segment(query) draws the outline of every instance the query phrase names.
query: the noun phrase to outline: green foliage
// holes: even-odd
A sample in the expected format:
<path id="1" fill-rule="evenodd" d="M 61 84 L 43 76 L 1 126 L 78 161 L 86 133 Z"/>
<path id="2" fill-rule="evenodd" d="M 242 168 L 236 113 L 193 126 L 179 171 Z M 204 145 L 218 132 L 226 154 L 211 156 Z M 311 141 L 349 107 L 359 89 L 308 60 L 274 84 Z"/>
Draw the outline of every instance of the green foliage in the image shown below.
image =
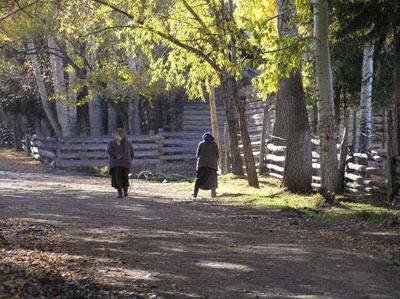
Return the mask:
<path id="1" fill-rule="evenodd" d="M 312 28 L 310 24 L 312 17 L 311 11 L 309 8 L 309 1 L 294 1 L 290 14 L 291 16 L 289 22 L 291 27 L 297 29 L 297 34 L 288 34 L 284 36 L 279 35 L 277 24 L 279 15 L 276 8 L 276 0 L 269 0 L 259 1 L 253 0 L 251 1 L 239 1 L 239 7 L 236 14 L 243 29 L 249 33 L 249 38 L 251 42 L 255 47 L 260 49 L 261 57 L 257 59 L 253 60 L 253 66 L 263 72 L 254 80 L 262 92 L 261 94 L 265 97 L 270 94 L 277 91 L 279 78 L 284 77 L 288 77 L 293 70 L 302 66 L 306 56 L 311 52 L 310 46 L 312 41 L 310 37 Z"/>

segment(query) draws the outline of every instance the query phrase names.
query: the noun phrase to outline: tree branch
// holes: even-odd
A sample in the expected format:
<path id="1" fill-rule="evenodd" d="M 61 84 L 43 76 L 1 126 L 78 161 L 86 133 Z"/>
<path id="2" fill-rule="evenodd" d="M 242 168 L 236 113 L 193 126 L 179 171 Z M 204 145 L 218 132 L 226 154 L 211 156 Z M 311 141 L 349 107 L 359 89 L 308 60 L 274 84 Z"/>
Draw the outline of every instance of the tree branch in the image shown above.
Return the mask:
<path id="1" fill-rule="evenodd" d="M 162 32 L 144 24 L 145 23 L 135 20 L 134 16 L 107 2 L 103 0 L 91 0 L 101 4 L 108 7 L 117 12 L 129 18 L 133 22 L 132 27 L 138 28 L 152 33 L 170 42 L 175 45 L 192 53 L 203 59 L 210 64 L 211 68 L 212 66 L 217 73 L 222 73 L 222 69 L 217 65 L 215 61 L 214 61 L 200 50 L 184 43 L 178 40 L 170 34 Z"/>
<path id="2" fill-rule="evenodd" d="M 1 22 L 15 14 L 26 9 L 27 8 L 36 4 L 42 1 L 43 0 L 37 0 L 33 2 L 26 5 L 22 7 L 18 5 L 19 8 L 12 12 L 7 15 L 6 15 L 2 17 L 0 17 L 0 22 Z"/>

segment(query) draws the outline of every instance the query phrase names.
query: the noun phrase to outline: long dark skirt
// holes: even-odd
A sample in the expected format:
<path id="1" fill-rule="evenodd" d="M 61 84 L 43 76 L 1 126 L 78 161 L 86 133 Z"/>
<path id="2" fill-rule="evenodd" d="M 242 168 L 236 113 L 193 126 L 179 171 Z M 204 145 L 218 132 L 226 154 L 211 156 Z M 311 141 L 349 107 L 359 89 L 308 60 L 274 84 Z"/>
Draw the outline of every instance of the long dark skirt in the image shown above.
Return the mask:
<path id="1" fill-rule="evenodd" d="M 122 167 L 115 167 L 110 170 L 111 176 L 111 183 L 112 187 L 116 188 L 116 189 L 120 188 L 129 187 L 129 176 L 128 178 L 129 173 L 129 169 Z"/>
<path id="2" fill-rule="evenodd" d="M 207 167 L 202 167 L 197 170 L 195 185 L 195 188 L 199 188 L 205 190 L 216 189 L 218 186 L 217 171 L 214 169 Z"/>

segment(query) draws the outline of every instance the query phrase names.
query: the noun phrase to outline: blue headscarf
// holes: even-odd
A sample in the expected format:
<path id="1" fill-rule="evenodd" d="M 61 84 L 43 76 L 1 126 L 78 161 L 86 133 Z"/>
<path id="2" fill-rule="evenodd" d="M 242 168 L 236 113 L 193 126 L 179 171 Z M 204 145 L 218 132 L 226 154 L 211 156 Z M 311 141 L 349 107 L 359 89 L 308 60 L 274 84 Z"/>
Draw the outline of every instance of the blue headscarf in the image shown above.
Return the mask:
<path id="1" fill-rule="evenodd" d="M 202 139 L 206 141 L 207 142 L 211 142 L 215 140 L 215 138 L 213 136 L 210 132 L 207 132 L 203 134 Z"/>

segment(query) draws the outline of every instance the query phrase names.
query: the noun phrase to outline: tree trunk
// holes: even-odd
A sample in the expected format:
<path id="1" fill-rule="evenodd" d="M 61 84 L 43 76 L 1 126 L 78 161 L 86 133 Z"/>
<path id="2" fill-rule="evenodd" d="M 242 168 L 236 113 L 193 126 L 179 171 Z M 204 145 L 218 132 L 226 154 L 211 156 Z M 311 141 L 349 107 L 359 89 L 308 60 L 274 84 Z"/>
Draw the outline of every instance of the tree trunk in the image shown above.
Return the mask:
<path id="1" fill-rule="evenodd" d="M 108 103 L 108 135 L 113 135 L 117 128 L 118 116 L 118 115 L 116 110 L 114 106 L 109 102 Z"/>
<path id="2" fill-rule="evenodd" d="M 235 100 L 235 105 L 238 112 L 241 136 L 242 141 L 244 158 L 247 175 L 248 182 L 251 187 L 259 188 L 259 185 L 257 171 L 254 156 L 253 154 L 251 140 L 248 132 L 247 121 L 245 111 L 245 98 L 239 97 L 238 92 L 237 83 L 234 78 L 231 78 L 232 82 L 232 89 L 233 96 Z"/>
<path id="3" fill-rule="evenodd" d="M 222 147 L 220 132 L 218 125 L 218 119 L 216 106 L 215 91 L 213 87 L 211 93 L 209 97 L 210 107 L 210 114 L 212 133 L 216 140 L 217 146 L 218 144 L 219 153 L 219 157 L 220 157 L 219 161 L 222 174 L 226 174 L 225 158 L 224 151 Z"/>
<path id="4" fill-rule="evenodd" d="M 224 145 L 225 161 L 226 173 L 229 173 L 231 169 L 230 148 L 230 141 L 229 132 L 229 128 L 227 123 L 225 123 L 224 126 Z"/>
<path id="5" fill-rule="evenodd" d="M 22 151 L 22 141 L 21 137 L 22 133 L 21 122 L 21 113 L 19 112 L 15 112 L 13 115 L 13 123 L 14 141 L 14 147 L 15 151 Z"/>
<path id="6" fill-rule="evenodd" d="M 338 188 L 338 192 L 343 192 L 344 190 L 344 180 L 346 161 L 347 156 L 348 136 L 348 116 L 347 105 L 345 105 L 344 114 L 343 127 L 344 127 L 342 140 L 341 141 L 340 153 L 339 158 Z"/>
<path id="7" fill-rule="evenodd" d="M 290 74 L 289 78 L 284 78 L 280 79 L 280 87 L 284 106 L 287 131 L 286 153 L 283 180 L 283 185 L 293 192 L 308 193 L 312 191 L 311 185 L 312 181 L 312 162 L 311 145 L 310 130 L 304 95 L 302 80 L 300 70 L 296 70 Z"/>
<path id="8" fill-rule="evenodd" d="M 54 110 L 53 104 L 48 100 L 48 95 L 41 72 L 41 69 L 37 54 L 32 54 L 31 59 L 33 70 L 34 77 L 37 85 L 41 100 L 45 114 L 47 118 L 50 123 L 52 128 L 57 136 L 62 136 L 61 128 L 57 120 L 56 113 Z M 32 51 L 36 52 L 35 45 L 33 41 L 31 41 L 28 47 L 28 51 Z"/>
<path id="9" fill-rule="evenodd" d="M 135 93 L 133 93 L 132 98 L 129 103 L 129 129 L 131 133 L 131 134 L 138 135 L 141 133 L 140 126 L 139 99 L 138 100 L 139 95 Z M 140 69 L 139 64 L 134 60 L 132 56 L 129 55 L 127 58 L 128 66 L 131 71 L 132 72 L 136 75 L 139 75 Z"/>
<path id="10" fill-rule="evenodd" d="M 264 108 L 263 115 L 263 119 L 261 135 L 260 144 L 259 165 L 259 173 L 261 176 L 264 172 L 264 161 L 265 157 L 266 141 L 269 129 L 270 121 L 270 113 L 271 101 L 268 101 L 267 105 Z"/>
<path id="11" fill-rule="evenodd" d="M 397 29 L 394 35 L 394 54 L 395 58 L 394 69 L 394 81 L 393 79 L 394 87 L 394 102 L 395 106 L 394 117 L 394 132 L 395 132 L 393 141 L 394 145 L 393 151 L 396 156 L 400 155 L 400 29 Z"/>
<path id="12" fill-rule="evenodd" d="M 101 100 L 97 95 L 93 95 L 95 96 L 89 101 L 88 106 L 89 115 L 90 135 L 93 136 L 102 136 L 104 133 L 103 117 L 102 113 Z M 96 64 L 97 57 L 96 53 L 92 53 L 94 52 L 88 54 L 88 60 L 90 64 L 92 69 L 94 69 Z M 93 92 L 93 88 L 89 86 L 89 92 Z"/>
<path id="13" fill-rule="evenodd" d="M 48 120 L 48 118 L 41 118 L 40 123 L 40 131 L 39 136 L 51 136 L 52 134 L 52 128 Z"/>
<path id="14" fill-rule="evenodd" d="M 311 149 L 310 130 L 302 80 L 300 69 L 296 69 L 290 73 L 289 78 L 281 78 L 279 94 L 281 103 L 283 107 L 283 115 L 285 123 L 286 133 L 286 153 L 283 180 L 283 185 L 293 192 L 308 193 L 312 191 L 311 185 L 312 181 L 312 160 Z M 280 16 L 278 21 L 279 25 L 279 34 L 282 39 L 290 36 L 296 39 L 298 35 L 297 27 L 290 22 L 294 13 L 294 7 L 290 0 L 277 0 L 276 2 Z"/>
<path id="15" fill-rule="evenodd" d="M 286 121 L 284 113 L 284 107 L 282 90 L 280 89 L 277 93 L 276 97 L 275 112 L 275 121 L 273 131 L 273 137 L 271 138 L 273 142 L 273 144 L 281 146 L 285 146 L 286 145 L 287 133 Z"/>
<path id="16" fill-rule="evenodd" d="M 64 74 L 64 66 L 62 58 L 54 54 L 50 54 L 52 70 L 54 88 L 57 99 L 56 103 L 58 119 L 61 126 L 62 134 L 67 137 L 79 135 L 79 130 L 77 118 L 77 112 L 76 103 L 73 102 L 73 99 L 69 99 L 71 103 L 67 103 L 65 99 L 69 97 L 69 94 L 67 93 Z M 48 46 L 52 52 L 60 53 L 53 37 L 49 36 L 48 39 Z"/>
<path id="17" fill-rule="evenodd" d="M 104 133 L 102 116 L 101 101 L 99 97 L 95 96 L 95 98 L 91 99 L 88 104 L 89 113 L 90 131 L 90 135 L 93 136 L 102 136 Z"/>
<path id="18" fill-rule="evenodd" d="M 313 116 L 313 123 L 312 121 L 313 128 L 312 128 L 314 136 L 319 136 L 318 125 L 318 106 L 316 103 L 313 107 L 313 112 L 312 110 Z"/>
<path id="19" fill-rule="evenodd" d="M 136 98 L 131 98 L 129 102 L 129 109 L 128 113 L 129 123 L 129 130 L 130 134 L 137 135 L 141 133 L 140 127 L 139 100 Z"/>
<path id="20" fill-rule="evenodd" d="M 388 134 L 387 147 L 387 170 L 388 184 L 388 188 L 387 199 L 389 204 L 393 204 L 394 206 L 394 197 L 396 190 L 396 163 L 394 158 L 393 149 L 393 119 L 392 112 L 390 109 L 388 112 L 388 120 L 387 124 L 388 124 L 387 130 Z"/>
<path id="21" fill-rule="evenodd" d="M 224 102 L 226 113 L 227 120 L 229 131 L 229 137 L 232 169 L 232 173 L 236 175 L 243 176 L 243 164 L 240 153 L 238 135 L 237 127 L 237 123 L 235 117 L 234 104 L 234 100 L 232 92 L 232 82 L 234 79 L 227 76 L 221 76 L 221 96 Z"/>
<path id="22" fill-rule="evenodd" d="M 360 123 L 359 150 L 363 153 L 367 152 L 371 144 L 371 123 L 372 119 L 371 112 L 372 81 L 373 69 L 373 58 L 374 46 L 370 41 L 364 44 L 363 58 L 362 77 L 360 107 L 361 114 Z"/>
<path id="23" fill-rule="evenodd" d="M 352 118 L 352 152 L 358 152 L 357 147 L 357 128 L 358 124 L 357 117 L 357 109 L 356 105 L 353 109 Z"/>
<path id="24" fill-rule="evenodd" d="M 335 117 L 333 101 L 332 74 L 330 59 L 329 43 L 328 38 L 329 16 L 329 12 L 327 0 L 313 0 L 314 10 L 314 21 L 315 49 L 317 77 L 317 83 L 319 94 L 319 125 L 320 147 L 321 193 L 326 197 L 327 201 L 332 201 L 337 188 L 337 181 L 338 163 L 337 150 L 335 140 Z"/>

